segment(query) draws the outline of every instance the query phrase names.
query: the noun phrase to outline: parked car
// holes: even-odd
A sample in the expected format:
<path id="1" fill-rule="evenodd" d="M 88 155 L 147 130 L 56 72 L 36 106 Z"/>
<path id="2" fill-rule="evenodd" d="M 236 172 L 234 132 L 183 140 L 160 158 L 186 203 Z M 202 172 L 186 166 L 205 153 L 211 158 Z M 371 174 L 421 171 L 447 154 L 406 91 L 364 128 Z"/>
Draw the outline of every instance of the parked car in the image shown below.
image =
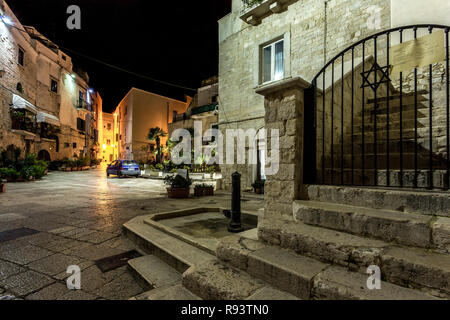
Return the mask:
<path id="1" fill-rule="evenodd" d="M 118 176 L 120 179 L 120 177 L 129 176 L 133 176 L 137 178 L 141 175 L 140 167 L 138 162 L 133 160 L 117 160 L 108 165 L 107 170 L 107 176 L 114 175 Z"/>

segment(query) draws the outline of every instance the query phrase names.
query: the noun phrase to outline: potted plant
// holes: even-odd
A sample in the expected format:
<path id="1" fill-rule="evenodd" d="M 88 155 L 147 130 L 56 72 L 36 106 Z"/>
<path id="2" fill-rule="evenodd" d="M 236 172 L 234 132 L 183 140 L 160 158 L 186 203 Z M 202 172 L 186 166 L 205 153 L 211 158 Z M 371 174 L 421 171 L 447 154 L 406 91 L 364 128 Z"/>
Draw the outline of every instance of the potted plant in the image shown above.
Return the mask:
<path id="1" fill-rule="evenodd" d="M 192 183 L 192 182 L 189 178 L 187 179 L 180 175 L 170 175 L 165 178 L 165 184 L 168 185 L 167 191 L 168 193 L 169 198 L 174 198 L 178 199 L 183 198 L 188 198 L 190 193 L 190 187 Z"/>
<path id="2" fill-rule="evenodd" d="M 201 184 L 197 184 L 196 186 L 195 184 L 194 191 L 194 196 L 197 197 L 201 197 L 205 194 L 203 194 L 203 190 L 204 190 Z"/>
<path id="3" fill-rule="evenodd" d="M 6 183 L 7 181 L 3 179 L 1 179 L 0 182 L 0 193 L 2 193 L 6 192 Z"/>
<path id="4" fill-rule="evenodd" d="M 264 194 L 264 187 L 265 181 L 263 180 L 259 180 L 252 184 L 252 186 L 256 194 Z"/>

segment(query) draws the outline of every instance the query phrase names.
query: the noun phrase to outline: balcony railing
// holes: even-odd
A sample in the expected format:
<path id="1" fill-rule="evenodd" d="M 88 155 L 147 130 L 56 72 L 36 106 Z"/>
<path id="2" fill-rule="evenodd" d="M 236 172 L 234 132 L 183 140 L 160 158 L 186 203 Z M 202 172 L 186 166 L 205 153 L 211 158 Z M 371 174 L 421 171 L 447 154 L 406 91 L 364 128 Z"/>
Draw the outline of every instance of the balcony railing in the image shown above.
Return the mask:
<path id="1" fill-rule="evenodd" d="M 35 120 L 35 116 L 27 111 L 25 110 L 13 110 L 11 113 L 11 126 L 12 130 L 19 130 L 24 131 L 35 134 L 37 133 L 37 124 Z"/>
<path id="2" fill-rule="evenodd" d="M 212 112 L 216 110 L 217 106 L 217 104 L 210 104 L 212 105 L 207 105 L 199 107 L 192 109 L 191 115 L 198 115 L 203 113 Z"/>
<path id="3" fill-rule="evenodd" d="M 54 140 L 57 139 L 57 135 L 61 133 L 61 131 L 59 128 L 49 124 L 43 123 L 42 122 L 40 128 L 39 133 L 41 138 Z"/>
<path id="4" fill-rule="evenodd" d="M 76 100 L 74 104 L 75 105 L 77 109 L 82 110 L 92 111 L 92 106 L 91 104 L 84 100 Z"/>

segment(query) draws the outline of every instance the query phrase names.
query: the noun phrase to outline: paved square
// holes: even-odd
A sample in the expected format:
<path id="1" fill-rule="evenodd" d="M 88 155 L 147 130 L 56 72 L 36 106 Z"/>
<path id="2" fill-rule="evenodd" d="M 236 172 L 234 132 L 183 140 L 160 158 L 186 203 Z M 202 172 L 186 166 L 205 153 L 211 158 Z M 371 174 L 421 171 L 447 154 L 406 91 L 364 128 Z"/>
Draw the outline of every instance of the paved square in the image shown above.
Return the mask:
<path id="1" fill-rule="evenodd" d="M 85 172 L 74 172 L 70 173 L 52 172 L 41 181 L 34 183 L 9 183 L 7 193 L 0 194 L 0 232 L 24 228 L 33 229 L 40 233 L 24 236 L 0 243 L 0 297 L 36 300 L 81 300 L 110 299 L 117 300 L 128 299 L 143 293 L 144 289 L 135 281 L 125 265 L 104 273 L 95 265 L 95 261 L 136 249 L 132 243 L 121 235 L 123 223 L 137 216 L 199 206 L 209 206 L 230 207 L 230 194 L 220 192 L 213 198 L 175 200 L 167 198 L 165 187 L 161 181 L 141 179 L 107 179 L 104 169 Z M 78 265 L 81 270 L 81 290 L 68 290 L 65 280 L 71 275 L 65 273 L 70 265 Z M 244 210 L 253 210 L 262 207 L 260 200 L 250 200 L 243 203 Z"/>

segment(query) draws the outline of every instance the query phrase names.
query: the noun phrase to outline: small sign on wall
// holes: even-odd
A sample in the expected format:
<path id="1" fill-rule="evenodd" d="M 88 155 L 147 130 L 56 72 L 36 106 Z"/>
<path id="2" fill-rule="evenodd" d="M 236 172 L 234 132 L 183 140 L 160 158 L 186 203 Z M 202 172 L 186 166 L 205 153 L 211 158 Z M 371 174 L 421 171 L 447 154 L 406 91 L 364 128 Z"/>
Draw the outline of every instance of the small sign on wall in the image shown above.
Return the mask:
<path id="1" fill-rule="evenodd" d="M 440 30 L 431 34 L 394 46 L 391 49 L 391 56 L 393 68 L 392 73 L 397 75 L 401 72 L 407 72 L 416 67 L 424 67 L 436 63 L 444 61 L 446 57 L 444 41 L 444 31 Z"/>

